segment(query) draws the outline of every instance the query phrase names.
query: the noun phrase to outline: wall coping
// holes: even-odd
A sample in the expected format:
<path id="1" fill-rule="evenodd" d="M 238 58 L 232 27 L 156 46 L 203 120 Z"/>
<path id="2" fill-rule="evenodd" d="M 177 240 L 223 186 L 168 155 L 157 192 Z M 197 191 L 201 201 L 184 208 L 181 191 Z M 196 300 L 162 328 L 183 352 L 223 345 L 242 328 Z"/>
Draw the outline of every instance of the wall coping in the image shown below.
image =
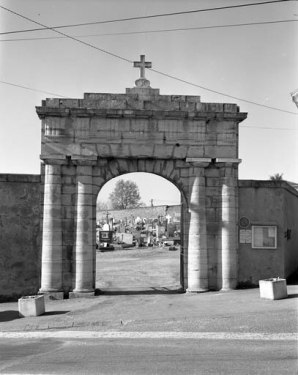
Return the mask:
<path id="1" fill-rule="evenodd" d="M 0 174 L 0 182 L 14 182 L 18 183 L 22 182 L 35 183 L 41 183 L 41 175 L 39 174 Z"/>
<path id="2" fill-rule="evenodd" d="M 295 189 L 291 184 L 291 183 L 285 180 L 276 181 L 272 180 L 238 180 L 238 188 L 283 188 L 285 189 L 294 195 L 298 197 L 298 190 Z"/>

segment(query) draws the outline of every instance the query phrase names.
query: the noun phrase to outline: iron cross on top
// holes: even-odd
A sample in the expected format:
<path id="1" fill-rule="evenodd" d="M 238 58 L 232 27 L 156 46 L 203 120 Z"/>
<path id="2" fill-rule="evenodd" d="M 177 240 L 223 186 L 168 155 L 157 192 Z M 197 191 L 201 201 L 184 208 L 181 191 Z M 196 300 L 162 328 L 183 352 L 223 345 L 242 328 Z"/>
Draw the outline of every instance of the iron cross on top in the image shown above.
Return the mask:
<path id="1" fill-rule="evenodd" d="M 137 62 L 134 62 L 134 67 L 139 67 L 140 69 L 140 78 L 144 78 L 145 80 L 145 68 L 150 68 L 152 67 L 152 63 L 150 62 L 145 62 L 145 55 L 141 55 L 140 58 L 141 61 Z"/>

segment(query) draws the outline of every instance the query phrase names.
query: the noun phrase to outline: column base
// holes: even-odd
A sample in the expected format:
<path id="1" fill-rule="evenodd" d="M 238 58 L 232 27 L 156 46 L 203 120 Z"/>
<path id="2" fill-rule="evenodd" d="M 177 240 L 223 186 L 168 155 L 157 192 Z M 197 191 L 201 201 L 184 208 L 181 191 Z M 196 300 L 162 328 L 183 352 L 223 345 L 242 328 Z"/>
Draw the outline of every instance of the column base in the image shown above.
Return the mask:
<path id="1" fill-rule="evenodd" d="M 63 300 L 64 298 L 64 292 L 62 291 L 57 292 L 43 291 L 40 290 L 38 293 L 38 295 L 44 295 L 45 300 Z"/>
<path id="2" fill-rule="evenodd" d="M 223 280 L 222 284 L 221 285 L 221 290 L 224 291 L 234 290 L 237 289 L 238 281 L 234 279 L 229 279 L 231 280 Z"/>
<path id="3" fill-rule="evenodd" d="M 209 289 L 205 288 L 192 289 L 188 288 L 186 289 L 186 293 L 194 293 L 198 294 L 199 293 L 204 293 L 209 291 Z"/>
<path id="4" fill-rule="evenodd" d="M 87 298 L 94 297 L 95 295 L 95 291 L 82 292 L 76 291 L 72 291 L 74 292 L 69 292 L 69 299 L 80 298 Z"/>

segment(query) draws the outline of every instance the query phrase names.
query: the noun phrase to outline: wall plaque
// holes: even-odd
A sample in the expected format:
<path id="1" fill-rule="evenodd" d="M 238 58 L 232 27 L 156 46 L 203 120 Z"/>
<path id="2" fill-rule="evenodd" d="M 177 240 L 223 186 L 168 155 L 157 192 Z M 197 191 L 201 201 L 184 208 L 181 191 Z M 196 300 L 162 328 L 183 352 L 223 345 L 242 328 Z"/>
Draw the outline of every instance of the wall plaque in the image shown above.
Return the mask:
<path id="1" fill-rule="evenodd" d="M 252 241 L 252 231 L 250 230 L 240 229 L 240 233 L 239 240 L 240 243 L 251 243 Z"/>

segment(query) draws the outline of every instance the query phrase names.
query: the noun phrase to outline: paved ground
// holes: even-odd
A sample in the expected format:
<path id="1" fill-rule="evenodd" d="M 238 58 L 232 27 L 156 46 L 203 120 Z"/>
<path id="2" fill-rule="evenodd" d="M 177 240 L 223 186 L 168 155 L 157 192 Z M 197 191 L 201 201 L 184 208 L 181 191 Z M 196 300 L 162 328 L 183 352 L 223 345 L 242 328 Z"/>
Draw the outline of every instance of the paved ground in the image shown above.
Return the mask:
<path id="1" fill-rule="evenodd" d="M 0 353 L 4 356 L 2 368 L 5 373 L 70 373 L 74 371 L 64 363 L 65 357 L 71 363 L 75 363 L 79 373 L 84 373 L 84 358 L 90 357 L 90 374 L 154 374 L 158 373 L 171 374 L 287 374 L 291 375 L 297 373 L 297 337 L 298 285 L 288 285 L 288 298 L 276 301 L 260 299 L 258 289 L 237 290 L 225 292 L 210 292 L 199 294 L 178 293 L 179 281 L 178 263 L 179 253 L 160 250 L 153 258 L 151 251 L 143 252 L 140 258 L 133 252 L 99 255 L 97 282 L 105 293 L 91 298 L 64 300 L 46 300 L 46 313 L 41 316 L 29 318 L 19 318 L 17 302 L 0 304 Z M 115 364 L 114 356 L 131 359 L 126 361 L 125 369 Z M 106 365 L 106 370 L 99 371 L 97 366 L 99 362 Z M 47 363 L 58 360 L 54 367 L 45 367 Z M 40 364 L 33 372 L 32 363 Z M 154 371 L 155 361 L 160 371 Z M 138 367 L 132 368 L 132 363 L 138 363 Z M 139 286 L 133 289 L 137 280 Z M 250 361 L 254 367 L 248 368 Z"/>
<path id="2" fill-rule="evenodd" d="M 259 289 L 239 290 L 227 292 L 210 292 L 202 294 L 143 294 L 141 291 L 133 294 L 114 293 L 101 295 L 91 298 L 54 301 L 46 301 L 46 313 L 42 316 L 27 318 L 18 318 L 18 303 L 0 303 L 0 331 L 6 332 L 27 331 L 66 330 L 77 330 L 106 332 L 107 331 L 136 332 L 219 332 L 257 334 L 261 333 L 268 334 L 297 333 L 297 314 L 298 286 L 288 286 L 289 299 L 275 301 L 259 299 Z"/>
<path id="3" fill-rule="evenodd" d="M 258 333 L 290 333 L 297 332 L 298 285 L 288 285 L 289 298 L 275 301 L 260 299 L 259 294 L 259 289 L 236 290 L 227 292 L 210 292 L 199 294 L 178 293 L 179 287 L 179 251 L 171 251 L 167 249 L 158 248 L 150 249 L 117 251 L 97 254 L 97 286 L 104 293 L 91 298 L 64 300 L 46 300 L 46 313 L 41 316 L 30 318 L 19 318 L 17 303 L 0 303 L 0 331 L 10 332 L 17 331 L 78 330 L 135 332 L 220 332 L 253 334 Z"/>

